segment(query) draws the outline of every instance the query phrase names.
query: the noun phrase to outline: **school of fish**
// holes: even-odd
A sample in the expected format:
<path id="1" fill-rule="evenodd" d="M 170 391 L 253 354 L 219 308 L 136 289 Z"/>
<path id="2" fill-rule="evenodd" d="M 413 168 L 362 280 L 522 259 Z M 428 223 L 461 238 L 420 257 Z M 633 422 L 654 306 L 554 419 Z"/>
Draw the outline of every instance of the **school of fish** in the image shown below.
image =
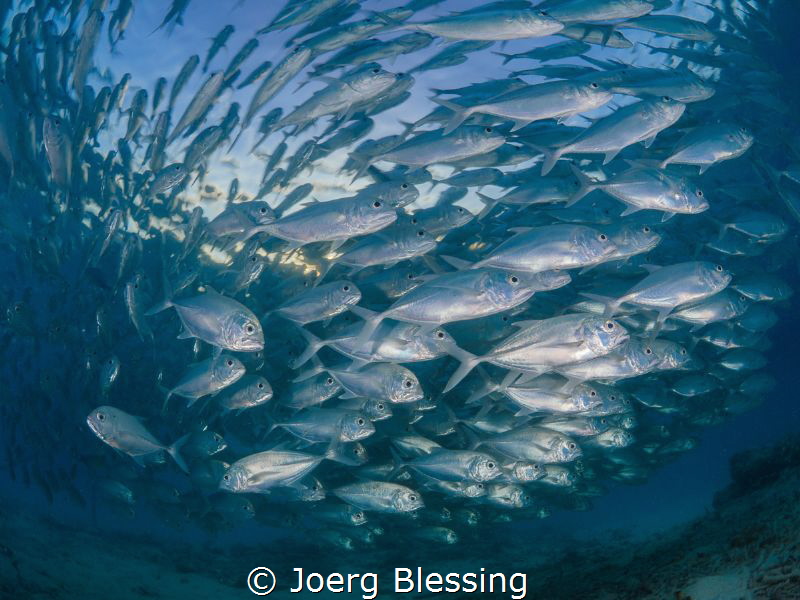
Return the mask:
<path id="1" fill-rule="evenodd" d="M 96 66 L 100 42 L 120 52 L 139 3 L 128 0 L 3 0 L 0 94 L 0 182 L 4 369 L 11 394 L 0 405 L 6 471 L 13 479 L 78 506 L 99 506 L 124 519 L 153 514 L 165 524 L 215 531 L 254 521 L 349 550 L 375 545 L 382 536 L 452 545 L 484 523 L 544 518 L 554 510 L 586 510 L 614 485 L 639 482 L 697 445 L 704 429 L 753 408 L 768 397 L 776 382 L 764 369 L 777 307 L 793 295 L 784 272 L 794 265 L 800 205 L 800 142 L 793 113 L 777 92 L 782 80 L 757 51 L 768 39 L 768 0 L 501 0 L 467 8 L 458 1 L 412 0 L 403 4 L 349 0 L 291 0 L 266 22 L 252 6 L 254 30 L 242 48 L 226 50 L 235 26 L 225 24 L 204 51 L 189 56 L 175 76 L 143 81 Z M 249 156 L 264 168 L 258 189 L 246 189 L 233 177 L 225 191 L 210 183 L 213 164 L 227 156 Z M 503 67 L 447 89 L 430 89 L 415 80 L 490 54 Z M 152 41 L 182 26 L 191 1 L 172 0 Z M 335 196 L 315 188 L 317 172 L 334 159 L 345 183 Z M 427 114 L 411 122 L 386 115 L 407 102 L 427 105 Z M 315 89 L 300 103 L 275 102 L 283 90 Z M 211 213 L 196 197 L 210 194 L 225 206 Z M 418 59 L 407 73 L 391 68 L 399 56 Z M 509 41 L 530 43 L 529 51 L 509 53 Z M 274 39 L 291 32 L 286 48 Z"/>

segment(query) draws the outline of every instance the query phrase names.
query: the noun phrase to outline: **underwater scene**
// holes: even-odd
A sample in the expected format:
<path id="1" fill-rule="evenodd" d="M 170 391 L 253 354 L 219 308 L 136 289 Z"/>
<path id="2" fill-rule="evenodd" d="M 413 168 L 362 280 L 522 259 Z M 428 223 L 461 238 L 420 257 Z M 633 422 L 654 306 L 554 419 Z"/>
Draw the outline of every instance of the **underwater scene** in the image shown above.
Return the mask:
<path id="1" fill-rule="evenodd" d="M 331 598 L 498 598 L 552 600 L 800 600 L 800 259 L 800 1 L 771 0 L 0 0 L 0 443 L 0 600 Z"/>

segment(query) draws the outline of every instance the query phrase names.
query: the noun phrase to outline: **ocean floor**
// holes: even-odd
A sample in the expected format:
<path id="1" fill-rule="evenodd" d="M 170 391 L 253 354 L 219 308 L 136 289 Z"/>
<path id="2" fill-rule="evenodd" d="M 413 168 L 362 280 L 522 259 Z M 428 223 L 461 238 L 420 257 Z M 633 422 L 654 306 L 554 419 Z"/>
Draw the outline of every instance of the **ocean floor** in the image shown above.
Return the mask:
<path id="1" fill-rule="evenodd" d="M 525 556 L 525 549 L 519 542 L 505 548 L 516 556 L 516 569 L 528 572 L 528 598 L 544 599 L 643 600 L 791 600 L 800 598 L 800 436 L 773 447 L 735 456 L 731 464 L 732 485 L 718 493 L 712 510 L 697 520 L 640 541 L 621 532 L 576 544 L 538 539 L 536 547 L 548 546 L 548 553 Z M 233 599 L 254 597 L 245 587 L 246 574 L 268 552 L 283 584 L 269 598 L 311 597 L 288 593 L 288 581 L 281 572 L 290 573 L 289 565 L 310 566 L 298 550 L 282 552 L 280 542 L 271 542 L 269 546 L 217 548 L 204 544 L 172 545 L 121 535 L 103 535 L 57 523 L 9 500 L 0 511 L 0 596 L 1 600 L 66 599 Z M 316 569 L 325 574 L 336 568 L 347 572 L 348 564 L 380 570 L 394 565 L 386 555 L 360 553 L 356 556 L 330 556 Z M 424 560 L 417 559 L 426 569 L 446 572 L 473 568 L 462 549 L 439 547 Z M 314 593 L 313 598 L 362 597 L 360 588 L 352 594 Z M 446 598 L 506 597 L 510 594 L 447 594 Z M 470 543 L 471 551 L 480 556 L 480 544 Z M 382 578 L 381 598 L 390 597 Z M 442 594 L 417 596 L 434 598 Z"/>

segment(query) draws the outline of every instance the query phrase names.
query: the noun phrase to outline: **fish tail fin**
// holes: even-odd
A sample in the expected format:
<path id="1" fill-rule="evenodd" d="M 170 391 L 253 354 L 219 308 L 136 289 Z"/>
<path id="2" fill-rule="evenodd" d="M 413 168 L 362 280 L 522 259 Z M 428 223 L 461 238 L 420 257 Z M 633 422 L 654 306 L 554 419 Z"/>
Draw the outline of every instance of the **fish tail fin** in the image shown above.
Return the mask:
<path id="1" fill-rule="evenodd" d="M 541 173 L 543 176 L 548 174 L 552 170 L 556 163 L 561 157 L 563 153 L 563 148 L 548 148 L 532 144 L 528 144 L 532 147 L 543 154 L 544 158 L 542 164 Z"/>
<path id="2" fill-rule="evenodd" d="M 145 316 L 151 316 L 163 311 L 169 308 L 173 305 L 170 299 L 165 298 L 161 301 L 157 303 L 145 312 Z"/>
<path id="3" fill-rule="evenodd" d="M 387 25 L 399 28 L 407 28 L 403 22 L 394 18 L 383 12 L 375 10 L 373 10 L 372 15 L 376 17 L 382 21 Z"/>
<path id="4" fill-rule="evenodd" d="M 310 369 L 302 373 L 292 380 L 292 382 L 299 382 L 304 381 L 308 379 L 326 371 L 325 367 L 316 357 L 312 357 L 316 360 L 315 366 Z"/>
<path id="5" fill-rule="evenodd" d="M 475 192 L 484 204 L 484 205 L 477 217 L 477 220 L 480 220 L 487 216 L 494 208 L 498 203 L 500 199 L 495 199 L 481 192 Z"/>
<path id="6" fill-rule="evenodd" d="M 393 479 L 408 465 L 402 458 L 394 447 L 390 445 L 389 447 L 392 458 L 394 463 L 394 467 L 387 478 L 389 480 Z"/>
<path id="7" fill-rule="evenodd" d="M 410 122 L 399 120 L 399 122 L 403 127 L 403 131 L 401 135 L 401 139 L 406 139 L 414 130 L 417 126 L 419 122 Z"/>
<path id="8" fill-rule="evenodd" d="M 289 366 L 295 370 L 304 364 L 315 355 L 320 349 L 328 344 L 328 342 L 320 339 L 304 328 L 302 327 L 297 327 L 308 344 L 305 350 L 295 360 L 291 362 Z"/>
<path id="9" fill-rule="evenodd" d="M 616 299 L 601 295 L 586 292 L 582 292 L 579 294 L 589 299 L 602 303 L 605 307 L 604 316 L 609 317 L 613 316 L 618 311 L 619 307 L 622 303 L 620 299 Z"/>
<path id="10" fill-rule="evenodd" d="M 159 390 L 164 396 L 164 400 L 162 406 L 162 414 L 166 414 L 169 399 L 173 396 L 173 390 L 166 388 L 159 383 L 157 386 Z"/>
<path id="11" fill-rule="evenodd" d="M 476 371 L 484 381 L 484 386 L 480 389 L 476 391 L 466 400 L 466 404 L 471 404 L 476 403 L 488 395 L 496 391 L 505 389 L 507 387 L 492 381 L 488 374 L 482 366 L 476 367 Z"/>
<path id="12" fill-rule="evenodd" d="M 382 313 L 378 313 L 357 305 L 350 307 L 350 311 L 365 320 L 365 323 L 360 332 L 356 340 L 357 345 L 362 345 L 369 340 L 381 323 L 384 317 Z"/>
<path id="13" fill-rule="evenodd" d="M 170 455 L 182 471 L 188 473 L 189 471 L 188 467 L 180 453 L 181 448 L 188 440 L 191 434 L 186 434 L 165 449 L 169 455 Z"/>
<path id="14" fill-rule="evenodd" d="M 444 129 L 443 134 L 446 135 L 455 129 L 475 112 L 475 107 L 466 107 L 451 101 L 436 97 L 432 97 L 431 100 L 442 106 L 447 108 L 455 113 L 453 117 L 449 120 Z"/>
<path id="15" fill-rule="evenodd" d="M 338 462 L 339 453 L 342 443 L 338 436 L 334 436 L 331 440 L 325 451 L 324 455 L 323 455 L 325 459 L 336 461 Z"/>
<path id="16" fill-rule="evenodd" d="M 451 390 L 479 364 L 483 362 L 483 358 L 472 354 L 460 348 L 457 349 L 453 348 L 450 354 L 460 361 L 460 364 L 449 380 L 442 392 L 444 394 Z"/>
<path id="17" fill-rule="evenodd" d="M 503 61 L 502 64 L 505 65 L 516 57 L 514 54 L 493 51 L 492 53 L 503 57 Z"/>
<path id="18" fill-rule="evenodd" d="M 458 424 L 462 427 L 460 428 L 466 442 L 466 448 L 473 451 L 480 447 L 483 441 L 472 427 L 467 423 L 462 422 Z"/>
<path id="19" fill-rule="evenodd" d="M 229 153 L 237 143 L 243 133 L 244 133 L 246 126 L 244 125 L 241 126 L 238 133 L 236 136 L 233 140 L 228 149 Z"/>
<path id="20" fill-rule="evenodd" d="M 372 164 L 372 158 L 359 153 L 355 151 L 349 152 L 349 157 L 352 159 L 356 166 L 355 173 L 351 181 L 351 183 L 355 181 L 364 175 Z"/>
<path id="21" fill-rule="evenodd" d="M 162 268 L 161 273 L 163 292 L 163 299 L 154 305 L 144 313 L 147 317 L 156 314 L 173 306 L 172 301 L 172 294 L 173 296 L 172 286 L 167 275 L 167 263 L 166 258 L 164 255 L 164 247 L 165 241 L 162 233 L 161 247 L 162 249 Z"/>
<path id="22" fill-rule="evenodd" d="M 314 283 L 314 288 L 321 283 L 336 263 L 336 259 L 330 259 L 322 258 L 320 266 L 319 265 L 320 271 L 319 275 Z"/>
<path id="23" fill-rule="evenodd" d="M 566 204 L 566 207 L 570 207 L 576 203 L 581 199 L 599 187 L 598 183 L 589 177 L 578 168 L 575 164 L 570 162 L 569 165 L 570 169 L 577 180 L 579 185 L 578 190 L 569 199 Z"/>

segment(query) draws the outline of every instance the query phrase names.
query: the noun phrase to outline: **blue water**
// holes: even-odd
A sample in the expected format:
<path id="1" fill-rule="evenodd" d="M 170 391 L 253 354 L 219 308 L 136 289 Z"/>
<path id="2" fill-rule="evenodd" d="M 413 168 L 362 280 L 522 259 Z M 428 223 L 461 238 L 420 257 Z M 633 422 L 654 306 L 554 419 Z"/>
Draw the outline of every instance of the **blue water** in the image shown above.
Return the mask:
<path id="1" fill-rule="evenodd" d="M 789 234 L 761 259 L 741 260 L 747 270 L 779 263 L 778 273 L 796 293 L 790 300 L 773 304 L 780 321 L 768 332 L 767 371 L 777 382 L 764 401 L 744 414 L 728 415 L 714 426 L 688 428 L 698 446 L 648 473 L 646 481 L 628 485 L 609 480 L 606 491 L 580 512 L 553 507 L 542 520 L 529 513 L 508 523 L 491 520 L 503 511 L 486 510 L 478 527 L 457 526 L 460 542 L 451 546 L 410 540 L 405 534 L 420 523 L 403 518 L 386 526 L 387 534 L 347 552 L 320 539 L 321 526 L 301 502 L 287 510 L 256 504 L 263 513 L 254 520 L 221 517 L 173 466 L 142 468 L 98 441 L 86 425 L 86 415 L 99 404 L 116 404 L 152 418 L 146 422 L 158 438 L 172 442 L 187 424 L 175 410 L 167 423 L 157 421 L 164 390 L 193 359 L 190 340 L 149 349 L 130 326 L 120 286 L 103 274 L 80 268 L 102 235 L 102 224 L 90 174 L 81 194 L 54 189 L 40 125 L 47 114 L 72 112 L 43 96 L 22 108 L 37 131 L 34 161 L 39 173 L 21 158 L 22 145 L 14 149 L 17 170 L 26 174 L 13 181 L 4 164 L 0 181 L 5 206 L 0 221 L 0 295 L 6 320 L 0 329 L 3 393 L 0 402 L 0 435 L 5 451 L 0 466 L 1 515 L 24 514 L 30 539 L 44 541 L 71 529 L 87 533 L 85 561 L 105 543 L 121 550 L 151 547 L 164 554 L 168 574 L 210 572 L 232 598 L 253 597 L 243 588 L 244 575 L 258 564 L 273 565 L 282 582 L 294 566 L 321 572 L 373 569 L 384 573 L 397 566 L 467 570 L 489 567 L 511 573 L 545 560 L 549 549 L 622 536 L 643 539 L 650 534 L 669 532 L 712 511 L 715 495 L 730 483 L 730 458 L 742 452 L 771 445 L 800 429 L 800 407 L 797 403 L 800 269 L 797 260 L 797 219 L 777 202 L 768 206 L 789 224 Z M 97 90 L 130 72 L 131 82 L 124 108 L 139 88 L 152 92 L 158 76 L 172 82 L 189 54 L 197 53 L 203 63 L 210 39 L 227 23 L 236 29 L 208 72 L 224 68 L 239 48 L 278 13 L 278 4 L 248 0 L 223 3 L 193 0 L 176 26 L 154 32 L 168 10 L 168 3 L 139 2 L 123 39 L 110 51 L 106 27 L 117 2 L 110 2 L 88 82 Z M 181 206 L 153 205 L 152 230 L 182 231 L 192 207 L 200 206 L 208 220 L 222 212 L 232 178 L 252 196 L 259 187 L 265 157 L 246 153 L 258 137 L 256 118 L 233 151 L 217 151 L 208 163 L 203 184 L 184 189 Z M 428 89 L 463 86 L 534 65 L 524 60 L 501 67 L 500 58 L 487 49 L 472 53 L 462 65 L 417 74 L 410 100 L 375 117 L 370 139 L 401 132 L 400 122 L 413 122 L 433 110 Z M 790 0 L 776 1 L 762 13 L 774 35 L 770 39 L 752 25 L 756 55 L 782 76 L 768 90 L 788 106 L 795 107 L 800 89 L 796 24 L 800 22 L 800 7 Z M 350 180 L 336 160 L 325 160 L 295 178 L 294 184 L 311 182 L 318 201 L 341 197 Z M 298 352 L 303 343 L 291 327 L 275 328 L 272 336 L 286 343 L 267 350 L 264 372 L 279 396 L 287 387 L 286 351 Z M 797 159 L 788 141 L 800 139 L 793 114 L 757 139 L 781 170 Z M 134 512 L 97 494 L 98 480 L 113 478 L 147 484 L 154 470 L 165 487 L 138 488 Z M 280 61 L 295 28 L 260 37 L 260 47 L 244 64 L 242 78 L 264 60 Z M 62 576 L 46 573 L 44 590 L 24 585 L 5 568 L 0 597 L 25 598 L 57 593 Z M 593 46 L 589 57 L 632 61 L 638 66 L 667 66 L 663 54 L 649 54 L 638 44 L 628 51 Z M 161 248 L 157 236 L 145 237 L 138 270 L 150 274 L 154 300 L 160 291 Z M 324 87 L 316 82 L 296 91 L 300 76 L 272 99 L 264 110 L 280 105 L 286 112 Z M 97 363 L 111 352 L 123 359 L 120 374 L 107 399 L 99 393 Z M 235 101 L 245 110 L 254 87 L 224 93 L 201 128 L 221 120 Z M 105 156 L 125 130 L 125 118 L 114 113 L 97 136 L 96 155 Z M 419 52 L 380 63 L 393 72 L 407 71 L 443 48 L 441 42 Z M 449 0 L 414 15 L 418 21 L 480 6 L 481 2 Z M 224 459 L 232 463 L 256 445 L 234 424 Z M 195 74 L 173 107 L 173 125 L 206 75 Z M 178 334 L 175 317 L 152 320 L 158 341 Z M 263 280 L 261 290 L 274 288 L 300 270 L 284 266 Z M 32 546 L 23 540 L 0 539 L 7 557 L 24 555 Z M 691 0 L 675 3 L 684 16 L 708 19 L 710 14 Z M 88 208 L 77 220 L 72 209 L 53 206 L 70 193 Z M 254 409 L 255 417 L 237 416 L 261 433 L 268 428 L 268 413 Z M 522 52 L 548 39 L 505 43 L 504 52 Z M 709 183 L 738 175 L 729 164 L 706 177 Z M 66 5 L 46 13 L 62 28 L 68 24 Z M 201 598 L 196 586 L 171 591 L 169 597 Z M 15 4 L 2 29 L 7 43 L 15 12 L 29 9 Z M 435 194 L 425 188 L 414 210 L 432 205 Z M 213 253 L 203 268 L 217 273 L 224 256 Z M 481 208 L 480 201 L 471 192 L 461 204 L 475 213 Z M 287 136 L 289 157 L 308 136 Z M 390 10 L 395 2 L 364 2 L 367 10 Z M 115 242 L 102 268 L 113 267 L 121 245 Z M 273 133 L 262 148 L 267 156 L 283 137 Z M 183 142 L 169 149 L 167 164 L 182 157 Z M 649 33 L 627 30 L 632 42 L 653 40 Z M 145 597 L 149 593 L 123 587 L 119 597 Z M 154 590 L 153 571 L 143 566 L 141 577 Z M 157 496 L 175 488 L 182 494 L 177 501 Z M 182 235 L 166 242 L 171 253 L 179 250 Z M 423 368 L 419 377 L 425 387 L 435 376 Z M 281 198 L 274 193 L 266 198 L 273 208 Z M 97 309 L 106 319 L 98 335 Z M 486 193 L 496 197 L 502 190 L 488 185 Z M 62 584 L 66 599 L 75 588 Z M 585 64 L 573 57 L 562 64 Z M 129 232 L 144 230 L 131 222 Z"/>

